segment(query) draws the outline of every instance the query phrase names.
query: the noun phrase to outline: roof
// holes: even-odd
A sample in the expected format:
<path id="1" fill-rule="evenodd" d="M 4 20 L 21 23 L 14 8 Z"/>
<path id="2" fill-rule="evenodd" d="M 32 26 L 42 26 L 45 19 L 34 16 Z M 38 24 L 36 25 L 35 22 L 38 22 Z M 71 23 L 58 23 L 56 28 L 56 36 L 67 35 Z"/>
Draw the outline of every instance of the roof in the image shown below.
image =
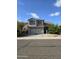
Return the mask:
<path id="1" fill-rule="evenodd" d="M 31 20 L 41 20 L 45 21 L 42 19 L 35 18 L 32 18 L 28 19 L 28 21 Z"/>

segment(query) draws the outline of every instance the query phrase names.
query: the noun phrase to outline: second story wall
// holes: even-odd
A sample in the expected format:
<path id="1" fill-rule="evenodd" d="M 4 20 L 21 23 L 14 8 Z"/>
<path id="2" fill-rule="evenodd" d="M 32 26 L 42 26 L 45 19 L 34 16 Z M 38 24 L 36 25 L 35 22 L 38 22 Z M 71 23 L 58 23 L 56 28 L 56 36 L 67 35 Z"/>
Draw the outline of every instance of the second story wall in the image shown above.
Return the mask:
<path id="1" fill-rule="evenodd" d="M 31 27 L 44 27 L 44 20 L 36 19 L 32 18 L 28 20 L 28 25 Z"/>

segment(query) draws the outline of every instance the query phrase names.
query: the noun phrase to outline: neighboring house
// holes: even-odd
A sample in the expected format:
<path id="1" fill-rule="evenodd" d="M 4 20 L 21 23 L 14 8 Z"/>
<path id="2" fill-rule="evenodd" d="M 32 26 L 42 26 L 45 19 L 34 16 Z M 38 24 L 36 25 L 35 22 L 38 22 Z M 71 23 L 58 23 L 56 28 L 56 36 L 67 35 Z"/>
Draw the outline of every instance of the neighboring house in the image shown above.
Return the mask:
<path id="1" fill-rule="evenodd" d="M 47 33 L 48 27 L 46 23 L 44 23 L 44 20 L 37 19 L 33 18 L 32 18 L 28 20 L 28 24 L 26 24 L 23 28 L 23 30 L 28 31 L 28 35 L 41 34 Z"/>

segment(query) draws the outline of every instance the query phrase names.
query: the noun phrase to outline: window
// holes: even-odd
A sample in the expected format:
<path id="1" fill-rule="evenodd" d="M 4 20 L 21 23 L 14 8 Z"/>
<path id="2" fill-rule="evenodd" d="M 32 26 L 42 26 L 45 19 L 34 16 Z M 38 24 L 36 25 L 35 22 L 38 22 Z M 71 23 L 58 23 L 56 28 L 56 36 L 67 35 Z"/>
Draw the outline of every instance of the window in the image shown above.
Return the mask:
<path id="1" fill-rule="evenodd" d="M 30 20 L 29 23 L 31 25 L 35 25 L 35 21 L 34 20 Z"/>
<path id="2" fill-rule="evenodd" d="M 41 20 L 37 20 L 37 26 L 43 25 L 43 21 Z"/>

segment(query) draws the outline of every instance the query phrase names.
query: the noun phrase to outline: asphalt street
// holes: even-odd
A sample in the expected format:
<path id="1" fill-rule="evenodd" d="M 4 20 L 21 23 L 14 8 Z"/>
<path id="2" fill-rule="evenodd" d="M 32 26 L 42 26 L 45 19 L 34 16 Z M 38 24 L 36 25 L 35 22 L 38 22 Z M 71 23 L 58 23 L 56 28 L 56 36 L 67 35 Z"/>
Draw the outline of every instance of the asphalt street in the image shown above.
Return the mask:
<path id="1" fill-rule="evenodd" d="M 42 40 L 43 39 L 39 40 L 41 39 L 36 40 L 38 39 L 32 40 L 19 40 L 18 38 L 17 43 L 17 59 L 61 59 L 61 39 L 50 39 Z"/>

